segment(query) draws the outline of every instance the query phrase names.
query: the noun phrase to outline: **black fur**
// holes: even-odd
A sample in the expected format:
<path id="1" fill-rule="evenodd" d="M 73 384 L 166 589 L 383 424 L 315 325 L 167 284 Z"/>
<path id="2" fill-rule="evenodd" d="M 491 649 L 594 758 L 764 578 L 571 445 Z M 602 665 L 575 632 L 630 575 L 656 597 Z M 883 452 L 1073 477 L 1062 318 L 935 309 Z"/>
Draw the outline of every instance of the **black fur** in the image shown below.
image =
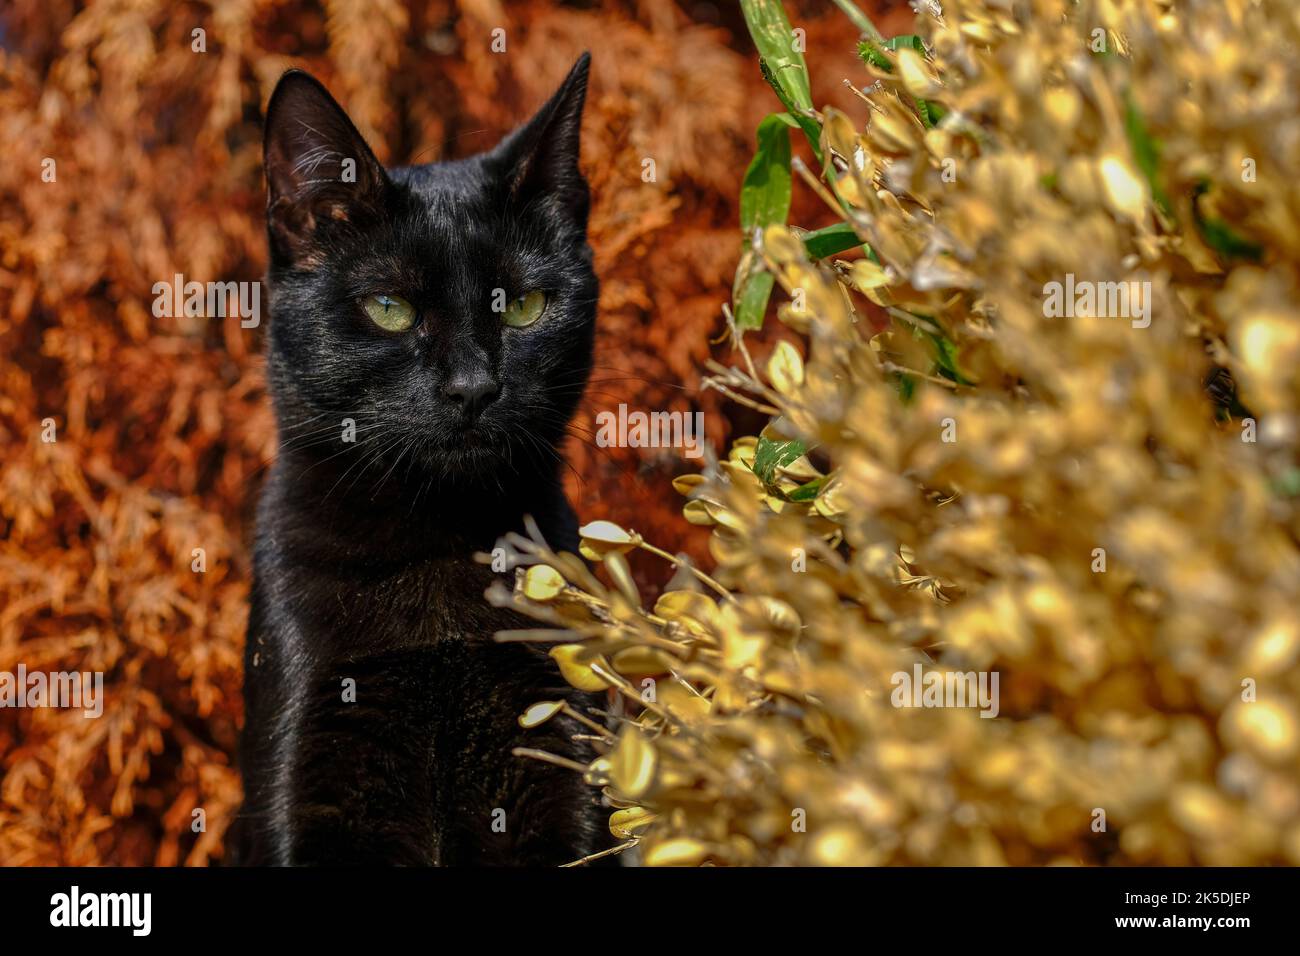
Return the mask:
<path id="1" fill-rule="evenodd" d="M 577 167 L 578 134 L 589 64 L 584 54 L 550 102 L 492 151 L 461 161 L 385 170 L 323 86 L 302 71 L 285 74 L 269 101 L 266 129 L 270 309 L 268 368 L 282 444 L 258 508 L 254 582 L 245 663 L 246 722 L 240 752 L 246 800 L 235 826 L 232 860 L 252 864 L 561 864 L 609 844 L 597 798 L 574 772 L 511 755 L 517 745 L 588 759 L 563 718 L 535 731 L 521 731 L 515 717 L 531 702 L 564 696 L 583 709 L 591 700 L 564 685 L 548 656 L 530 645 L 493 643 L 496 630 L 521 626 L 521 618 L 488 605 L 483 596 L 494 572 L 471 558 L 533 514 L 553 547 L 575 548 L 577 524 L 561 490 L 559 447 L 590 373 L 597 286 L 586 236 L 589 191 Z M 406 333 L 383 332 L 367 318 L 360 300 L 378 294 L 401 296 L 415 306 L 419 319 Z M 535 289 L 548 293 L 547 311 L 533 327 L 507 328 L 492 303 L 500 288 L 507 302 Z M 356 701 L 344 702 L 344 680 L 355 680 Z M 355 442 L 342 441 L 347 418 L 355 422 Z"/>

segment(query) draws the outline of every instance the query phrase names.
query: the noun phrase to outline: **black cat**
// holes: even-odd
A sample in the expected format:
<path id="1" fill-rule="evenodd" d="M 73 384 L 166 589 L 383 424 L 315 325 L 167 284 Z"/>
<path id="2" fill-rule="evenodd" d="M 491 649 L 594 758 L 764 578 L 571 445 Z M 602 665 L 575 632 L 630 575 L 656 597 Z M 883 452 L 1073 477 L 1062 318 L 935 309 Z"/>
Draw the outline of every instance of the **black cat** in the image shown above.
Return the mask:
<path id="1" fill-rule="evenodd" d="M 494 572 L 472 559 L 532 514 L 553 547 L 575 549 L 577 524 L 561 490 L 559 448 L 590 373 L 598 286 L 586 233 L 590 193 L 576 163 L 589 60 L 585 54 L 537 115 L 490 151 L 465 160 L 385 170 L 321 83 L 297 70 L 282 77 L 268 106 L 265 140 L 270 252 L 269 376 L 282 445 L 258 506 L 254 580 L 245 663 L 246 722 L 240 751 L 246 798 L 232 837 L 232 861 L 249 864 L 560 864 L 607 846 L 604 812 L 577 773 L 511 755 L 520 744 L 587 760 L 564 718 L 528 733 L 517 727 L 517 714 L 532 701 L 565 697 L 584 708 L 591 701 L 565 685 L 545 654 L 529 645 L 493 643 L 495 630 L 521 626 L 521 618 L 488 605 L 483 596 Z"/>

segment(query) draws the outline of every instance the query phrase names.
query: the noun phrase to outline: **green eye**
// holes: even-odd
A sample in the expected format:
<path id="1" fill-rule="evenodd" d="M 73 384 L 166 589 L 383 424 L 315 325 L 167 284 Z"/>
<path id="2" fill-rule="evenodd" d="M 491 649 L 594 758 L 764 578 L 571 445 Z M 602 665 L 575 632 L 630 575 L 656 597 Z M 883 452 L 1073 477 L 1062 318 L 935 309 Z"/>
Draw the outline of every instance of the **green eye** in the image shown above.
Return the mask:
<path id="1" fill-rule="evenodd" d="M 408 330 L 414 324 L 415 310 L 409 302 L 396 296 L 374 295 L 363 300 L 362 305 L 367 314 L 374 323 L 382 329 L 392 332 L 400 332 Z"/>
<path id="2" fill-rule="evenodd" d="M 532 325 L 541 317 L 545 310 L 547 303 L 546 293 L 539 291 L 534 291 L 526 294 L 508 305 L 502 319 L 507 325 L 520 328 Z"/>

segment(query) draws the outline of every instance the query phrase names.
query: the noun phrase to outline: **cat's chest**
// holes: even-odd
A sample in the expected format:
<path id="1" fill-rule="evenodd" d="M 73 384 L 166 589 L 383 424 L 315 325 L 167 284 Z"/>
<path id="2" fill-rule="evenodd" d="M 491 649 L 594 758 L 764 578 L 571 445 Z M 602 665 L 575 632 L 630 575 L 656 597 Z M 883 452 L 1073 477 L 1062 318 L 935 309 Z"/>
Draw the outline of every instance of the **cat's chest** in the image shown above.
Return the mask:
<path id="1" fill-rule="evenodd" d="M 332 655 L 379 652 L 446 641 L 491 641 L 494 631 L 516 625 L 513 613 L 490 606 L 483 594 L 496 576 L 490 569 L 469 559 L 419 561 L 380 570 L 356 570 L 349 574 L 302 567 L 290 575 L 300 580 L 288 583 L 297 596 L 291 603 L 302 635 L 319 651 Z"/>

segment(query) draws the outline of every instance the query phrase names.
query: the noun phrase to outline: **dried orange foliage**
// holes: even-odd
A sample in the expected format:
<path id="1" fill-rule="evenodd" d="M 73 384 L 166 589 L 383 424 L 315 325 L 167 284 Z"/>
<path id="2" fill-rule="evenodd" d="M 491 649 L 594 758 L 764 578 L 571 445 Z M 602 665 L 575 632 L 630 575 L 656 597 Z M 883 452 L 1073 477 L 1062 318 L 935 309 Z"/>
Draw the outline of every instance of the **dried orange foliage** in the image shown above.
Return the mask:
<path id="1" fill-rule="evenodd" d="M 233 753 L 240 716 L 240 662 L 248 587 L 251 502 L 276 443 L 259 359 L 263 330 L 242 330 L 237 321 L 154 318 L 152 286 L 178 273 L 198 281 L 257 280 L 264 270 L 260 111 L 278 75 L 292 64 L 308 66 L 336 92 L 386 162 L 426 162 L 486 147 L 536 107 L 583 48 L 596 52 L 583 155 L 597 200 L 591 227 L 603 287 L 599 363 L 589 407 L 705 408 L 714 442 L 724 439 L 728 423 L 694 388 L 737 258 L 735 193 L 766 98 L 737 12 L 722 10 L 726 23 L 697 23 L 671 3 L 598 3 L 582 10 L 488 0 L 310 4 L 227 0 L 210 8 L 144 0 L 129 3 L 16 0 L 3 11 L 0 57 L 0 209 L 0 670 L 104 671 L 106 702 L 102 719 L 55 709 L 0 710 L 0 864 L 203 864 L 220 856 L 222 835 L 240 795 Z M 676 472 L 679 462 L 575 443 L 573 491 L 581 509 L 635 520 L 664 544 L 698 551 L 664 481 L 643 474 Z M 854 38 L 827 19 L 826 24 L 849 59 Z M 507 30 L 507 53 L 490 53 L 491 30 Z M 656 182 L 642 181 L 645 158 L 656 160 Z M 193 832 L 194 809 L 205 811 L 205 832 Z M 208 570 L 191 570 L 200 547 Z"/>

